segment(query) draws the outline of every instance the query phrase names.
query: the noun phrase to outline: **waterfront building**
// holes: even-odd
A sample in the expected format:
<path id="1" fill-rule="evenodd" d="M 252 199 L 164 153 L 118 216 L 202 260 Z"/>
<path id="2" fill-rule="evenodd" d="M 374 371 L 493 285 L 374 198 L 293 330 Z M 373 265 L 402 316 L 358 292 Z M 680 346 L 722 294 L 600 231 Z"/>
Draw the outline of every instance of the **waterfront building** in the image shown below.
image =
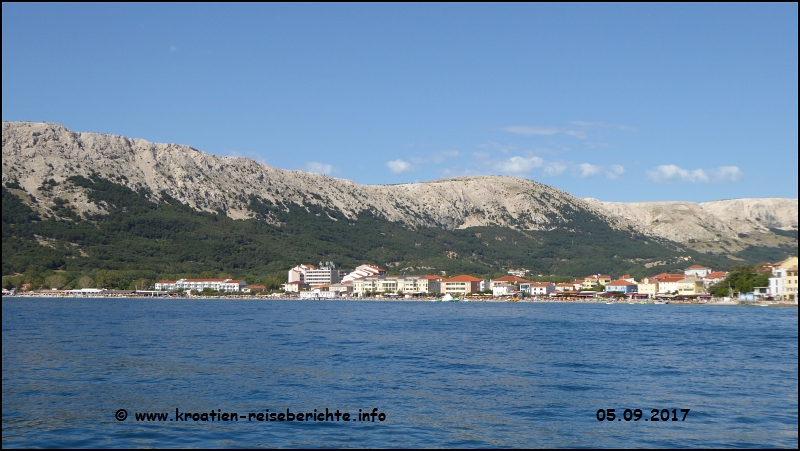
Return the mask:
<path id="1" fill-rule="evenodd" d="M 355 268 L 355 270 L 344 276 L 341 280 L 342 283 L 349 283 L 357 279 L 370 276 L 380 276 L 386 274 L 386 270 L 376 266 L 365 264 L 366 265 L 361 265 Z"/>
<path id="2" fill-rule="evenodd" d="M 338 293 L 342 296 L 347 295 L 353 293 L 353 282 L 349 283 L 340 283 L 332 284 L 328 287 L 328 291 L 334 291 Z"/>
<path id="3" fill-rule="evenodd" d="M 292 281 L 282 285 L 283 292 L 292 293 L 298 293 L 308 289 L 309 285 L 304 282 L 300 281 Z"/>
<path id="4" fill-rule="evenodd" d="M 724 271 L 717 271 L 709 274 L 703 277 L 703 289 L 706 290 L 711 286 L 723 280 L 728 277 L 729 273 Z"/>
<path id="5" fill-rule="evenodd" d="M 502 296 L 508 296 L 516 294 L 519 290 L 517 286 L 509 283 L 502 283 L 502 282 L 495 284 L 493 280 L 492 287 L 492 292 L 493 296 L 497 297 Z"/>
<path id="6" fill-rule="evenodd" d="M 658 294 L 666 294 L 677 293 L 679 290 L 678 283 L 687 277 L 683 274 L 673 274 L 663 273 L 652 277 L 658 281 Z"/>
<path id="7" fill-rule="evenodd" d="M 797 301 L 797 257 L 793 257 L 775 264 L 772 269 L 773 277 L 769 277 L 768 295 L 773 297 L 775 300 L 786 301 Z"/>
<path id="8" fill-rule="evenodd" d="M 654 278 L 643 278 L 637 285 L 637 294 L 643 294 L 648 295 L 651 297 L 655 296 L 659 291 L 659 282 Z"/>
<path id="9" fill-rule="evenodd" d="M 313 265 L 309 265 L 301 264 L 293 268 L 288 271 L 288 282 L 305 282 L 305 277 L 306 271 L 310 270 L 314 270 L 317 268 Z"/>
<path id="10" fill-rule="evenodd" d="M 454 295 L 464 295 L 479 292 L 481 287 L 481 282 L 485 283 L 485 279 L 478 278 L 467 275 L 460 275 L 452 278 L 441 280 L 441 292 L 444 293 Z"/>
<path id="11" fill-rule="evenodd" d="M 591 290 L 598 286 L 599 284 L 596 277 L 592 276 L 585 278 L 582 283 L 581 289 L 586 290 Z"/>
<path id="12" fill-rule="evenodd" d="M 226 279 L 180 279 L 176 281 L 162 280 L 156 283 L 154 289 L 160 291 L 194 290 L 199 292 L 208 289 L 213 291 L 238 292 L 243 291 L 248 287 L 246 282 L 242 280 Z"/>
<path id="13" fill-rule="evenodd" d="M 704 277 L 713 272 L 711 268 L 706 266 L 698 265 L 693 265 L 684 269 L 684 275 L 688 277 L 691 276 L 695 277 L 700 278 Z"/>
<path id="14" fill-rule="evenodd" d="M 703 280 L 698 277 L 688 277 L 681 280 L 677 283 L 677 290 L 679 295 L 694 295 L 703 293 Z"/>
<path id="15" fill-rule="evenodd" d="M 582 289 L 589 290 L 593 289 L 600 285 L 604 286 L 610 282 L 612 278 L 609 275 L 597 274 L 586 277 L 583 282 Z"/>
<path id="16" fill-rule="evenodd" d="M 529 282 L 525 283 L 520 283 L 519 285 L 521 293 L 522 291 L 532 296 L 547 296 L 555 291 L 555 284 L 551 282 Z"/>
<path id="17" fill-rule="evenodd" d="M 798 281 L 798 266 L 796 265 L 786 270 L 786 275 L 783 282 L 784 292 L 784 300 L 788 301 L 792 301 L 797 305 Z"/>
<path id="18" fill-rule="evenodd" d="M 496 286 L 499 286 L 505 284 L 519 285 L 521 283 L 530 283 L 531 281 L 525 279 L 514 275 L 508 275 L 510 276 L 505 276 L 495 279 L 490 280 L 488 289 L 492 289 Z"/>
<path id="19" fill-rule="evenodd" d="M 367 292 L 376 293 L 383 293 L 420 294 L 431 294 L 440 292 L 440 283 L 441 277 L 428 275 L 422 276 L 369 276 L 354 280 L 352 283 L 354 293 L 360 296 Z"/>
<path id="20" fill-rule="evenodd" d="M 617 293 L 628 294 L 637 293 L 638 287 L 636 283 L 633 283 L 626 280 L 619 279 L 617 280 L 608 282 L 605 286 L 604 291 L 607 293 Z"/>
<path id="21" fill-rule="evenodd" d="M 266 291 L 266 286 L 262 285 L 249 285 L 248 287 L 243 289 L 242 291 L 246 293 L 255 292 L 262 292 Z"/>
<path id="22" fill-rule="evenodd" d="M 555 285 L 555 291 L 560 292 L 566 292 L 575 290 L 574 285 L 575 284 L 569 283 L 560 283 Z"/>
<path id="23" fill-rule="evenodd" d="M 338 270 L 332 262 L 321 263 L 319 268 L 315 269 L 306 269 L 303 280 L 306 283 L 312 286 L 319 285 L 339 283 L 346 274 L 346 272 Z"/>

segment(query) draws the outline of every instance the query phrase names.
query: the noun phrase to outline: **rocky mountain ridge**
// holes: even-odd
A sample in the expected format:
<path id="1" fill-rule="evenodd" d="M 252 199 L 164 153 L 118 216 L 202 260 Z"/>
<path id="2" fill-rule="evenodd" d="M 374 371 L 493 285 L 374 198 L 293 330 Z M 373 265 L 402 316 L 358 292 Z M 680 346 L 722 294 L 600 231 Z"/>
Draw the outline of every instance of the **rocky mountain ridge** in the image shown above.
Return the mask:
<path id="1" fill-rule="evenodd" d="M 743 199 L 695 204 L 687 202 L 615 203 L 576 198 L 563 191 L 529 180 L 503 176 L 465 177 L 421 183 L 380 186 L 366 185 L 313 173 L 277 169 L 248 158 L 215 156 L 184 145 L 151 143 L 144 140 L 106 134 L 73 132 L 58 124 L 4 122 L 2 126 L 3 167 L 2 180 L 5 185 L 18 185 L 17 194 L 42 213 L 51 212 L 56 198 L 67 200 L 77 210 L 91 214 L 104 213 L 104 207 L 91 202 L 80 189 L 72 189 L 60 183 L 67 178 L 76 175 L 88 176 L 93 173 L 157 197 L 163 192 L 197 209 L 222 212 L 235 219 L 254 217 L 248 206 L 253 198 L 279 205 L 291 203 L 306 205 L 313 204 L 340 211 L 348 218 L 353 218 L 364 209 L 411 227 L 439 227 L 452 230 L 476 226 L 495 225 L 523 230 L 547 230 L 570 226 L 567 211 L 584 210 L 599 216 L 616 228 L 631 228 L 651 236 L 676 241 L 705 252 L 730 252 L 743 248 L 753 240 L 781 244 L 793 239 L 772 233 L 770 229 L 797 230 L 797 199 Z"/>

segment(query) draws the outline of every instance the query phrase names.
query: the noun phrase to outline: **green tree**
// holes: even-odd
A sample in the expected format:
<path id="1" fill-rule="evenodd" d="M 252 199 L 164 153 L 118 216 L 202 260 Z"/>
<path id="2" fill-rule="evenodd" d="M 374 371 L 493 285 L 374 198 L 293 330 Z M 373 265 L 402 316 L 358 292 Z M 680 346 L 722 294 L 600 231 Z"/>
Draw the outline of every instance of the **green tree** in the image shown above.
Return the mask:
<path id="1" fill-rule="evenodd" d="M 55 274 L 47 277 L 46 283 L 49 288 L 60 290 L 65 286 L 67 281 L 65 277 L 59 274 Z"/>
<path id="2" fill-rule="evenodd" d="M 94 279 L 88 276 L 84 275 L 78 279 L 77 286 L 79 288 L 94 288 L 95 284 Z"/>

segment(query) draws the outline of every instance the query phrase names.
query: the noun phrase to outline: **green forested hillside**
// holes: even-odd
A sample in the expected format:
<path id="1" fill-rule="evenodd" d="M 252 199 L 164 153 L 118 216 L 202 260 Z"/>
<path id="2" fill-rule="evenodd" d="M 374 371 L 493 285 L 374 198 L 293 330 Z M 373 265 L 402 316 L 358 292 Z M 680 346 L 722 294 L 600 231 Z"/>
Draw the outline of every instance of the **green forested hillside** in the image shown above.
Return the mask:
<path id="1" fill-rule="evenodd" d="M 627 272 L 638 276 L 687 266 L 675 257 L 691 253 L 677 249 L 677 245 L 610 228 L 604 221 L 588 211 L 576 210 L 561 212 L 570 221 L 551 231 L 524 232 L 502 227 L 477 227 L 453 231 L 434 228 L 410 229 L 363 210 L 356 219 L 348 219 L 339 212 L 312 205 L 278 205 L 252 196 L 248 202 L 257 219 L 233 220 L 220 213 L 199 212 L 161 192 L 158 204 L 148 191 L 135 192 L 125 186 L 96 176 L 89 178 L 77 176 L 62 182 L 85 189 L 90 201 L 105 207 L 110 214 L 86 217 L 77 213 L 65 200 L 57 199 L 56 216 L 42 218 L 7 188 L 3 187 L 3 276 L 18 275 L 14 279 L 3 277 L 6 285 L 23 281 L 63 286 L 96 285 L 126 288 L 165 277 L 226 275 L 245 278 L 250 283 L 265 283 L 274 287 L 285 281 L 286 270 L 296 264 L 332 261 L 345 270 L 367 262 L 386 267 L 392 273 L 467 273 L 483 276 L 504 274 L 506 269 L 524 267 L 537 274 L 573 277 L 599 273 L 618 275 Z M 694 262 L 725 269 L 733 263 L 728 259 L 693 253 Z M 656 261 L 664 263 L 647 270 L 644 264 Z"/>

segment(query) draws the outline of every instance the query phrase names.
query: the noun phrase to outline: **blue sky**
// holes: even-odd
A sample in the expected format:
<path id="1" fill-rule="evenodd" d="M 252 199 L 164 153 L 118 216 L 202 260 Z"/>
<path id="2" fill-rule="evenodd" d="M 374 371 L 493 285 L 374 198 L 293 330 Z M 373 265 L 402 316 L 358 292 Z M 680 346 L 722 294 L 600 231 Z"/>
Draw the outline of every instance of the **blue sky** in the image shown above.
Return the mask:
<path id="1" fill-rule="evenodd" d="M 346 5 L 103 4 L 3 4 L 2 121 L 57 121 L 74 131 L 93 131 L 188 145 L 213 154 L 246 156 L 278 168 L 308 170 L 367 184 L 403 183 L 477 174 L 504 174 L 532 179 L 579 196 L 611 201 L 712 200 L 744 197 L 798 197 L 798 4 L 525 4 Z"/>

